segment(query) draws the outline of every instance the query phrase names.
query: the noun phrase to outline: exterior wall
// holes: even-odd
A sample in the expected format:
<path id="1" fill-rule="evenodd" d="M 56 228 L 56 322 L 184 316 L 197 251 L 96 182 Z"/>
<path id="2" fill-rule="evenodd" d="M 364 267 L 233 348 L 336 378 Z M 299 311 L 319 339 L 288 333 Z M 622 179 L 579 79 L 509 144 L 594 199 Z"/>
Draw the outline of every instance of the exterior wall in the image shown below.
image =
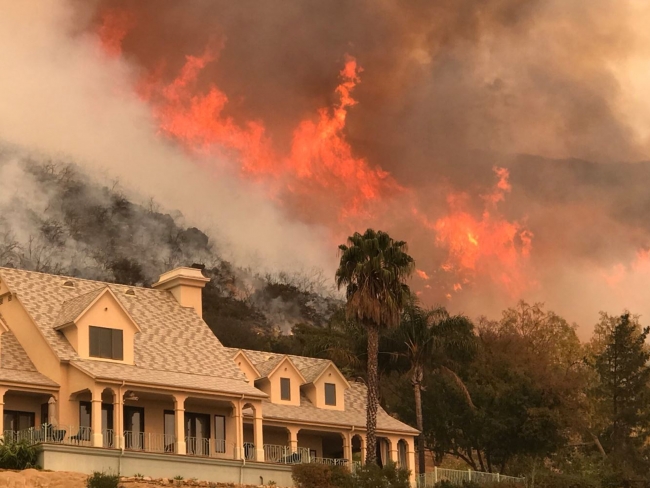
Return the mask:
<path id="1" fill-rule="evenodd" d="M 79 355 L 80 357 L 94 359 L 89 357 L 89 326 L 95 326 L 123 330 L 123 361 L 116 361 L 130 364 L 134 364 L 134 346 L 135 334 L 138 332 L 132 321 L 110 293 L 106 292 L 93 304 L 91 308 L 76 321 L 76 328 L 74 325 L 64 329 L 64 333 Z M 76 329 L 76 335 L 67 333 L 71 329 Z M 103 358 L 102 361 L 110 361 Z"/>
<path id="2" fill-rule="evenodd" d="M 300 405 L 300 388 L 303 381 L 299 373 L 287 357 L 279 366 L 268 379 L 269 384 L 268 391 L 264 391 L 270 396 L 270 400 L 272 403 L 298 406 Z M 291 382 L 291 398 L 289 401 L 281 400 L 281 383 L 280 378 L 284 378 L 289 378 Z"/>
<path id="3" fill-rule="evenodd" d="M 198 287 L 185 285 L 181 285 L 168 289 L 181 306 L 194 308 L 196 310 L 200 317 L 202 317 L 202 289 Z"/>
<path id="4" fill-rule="evenodd" d="M 43 403 L 47 403 L 47 396 L 37 397 L 39 396 L 26 396 L 22 395 L 18 392 L 7 392 L 4 397 L 4 411 L 13 411 L 30 412 L 35 414 L 35 427 L 43 423 L 43 419 L 41 419 L 41 406 Z"/>
<path id="5" fill-rule="evenodd" d="M 256 380 L 258 376 L 257 374 L 246 358 L 245 360 L 244 354 L 240 352 L 234 359 L 235 362 L 239 368 L 244 374 L 251 384 Z"/>
<path id="6" fill-rule="evenodd" d="M 337 369 L 331 364 L 315 383 L 304 389 L 305 392 L 310 401 L 318 408 L 341 411 L 345 410 L 344 399 L 344 392 L 347 386 Z M 325 404 L 325 383 L 331 383 L 336 385 L 336 405 L 332 406 Z"/>
<path id="7" fill-rule="evenodd" d="M 307 448 L 316 451 L 316 457 L 323 457 L 322 438 L 317 435 L 309 434 L 303 434 L 299 432 L 298 435 L 298 448 Z"/>
<path id="8" fill-rule="evenodd" d="M 16 297 L 9 301 L 5 298 L 0 306 L 0 311 L 4 318 L 7 326 L 16 337 L 25 350 L 29 358 L 39 372 L 47 376 L 54 381 L 61 385 L 60 362 L 40 331 L 31 319 Z M 3 289 L 6 291 L 6 286 L 2 284 Z"/>
<path id="9" fill-rule="evenodd" d="M 88 474 L 97 471 L 116 473 L 127 476 L 132 476 L 138 473 L 153 477 L 162 477 L 170 479 L 180 475 L 187 479 L 194 478 L 205 481 L 259 485 L 274 481 L 280 486 L 293 486 L 290 466 L 260 463 L 188 457 L 171 454 L 158 454 L 113 450 L 57 445 L 44 445 L 43 450 L 39 457 L 39 464 L 45 469 L 57 471 L 76 471 Z"/>

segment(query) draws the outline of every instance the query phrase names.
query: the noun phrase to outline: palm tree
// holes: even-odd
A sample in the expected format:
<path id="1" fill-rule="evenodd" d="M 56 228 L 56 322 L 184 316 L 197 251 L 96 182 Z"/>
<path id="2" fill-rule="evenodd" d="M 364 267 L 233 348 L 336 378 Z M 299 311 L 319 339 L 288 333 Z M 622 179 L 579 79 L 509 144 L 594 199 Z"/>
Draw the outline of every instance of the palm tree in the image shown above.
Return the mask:
<path id="1" fill-rule="evenodd" d="M 450 316 L 445 308 L 441 307 L 425 310 L 412 301 L 406 307 L 400 324 L 387 339 L 393 359 L 402 363 L 397 367 L 407 373 L 410 377 L 413 388 L 417 428 L 420 432 L 418 439 L 418 470 L 420 474 L 425 472 L 424 428 L 422 408 L 422 395 L 425 371 L 433 371 L 449 376 L 463 392 L 469 404 L 473 407 L 468 391 L 463 382 L 453 370 L 457 361 L 470 360 L 476 348 L 476 342 L 471 321 L 462 315 Z"/>
<path id="2" fill-rule="evenodd" d="M 385 232 L 368 229 L 363 235 L 356 233 L 348 238 L 347 245 L 340 245 L 340 263 L 336 273 L 336 282 L 339 289 L 345 285 L 347 301 L 346 313 L 349 318 L 358 321 L 367 331 L 367 405 L 366 464 L 376 464 L 376 428 L 379 391 L 378 366 L 379 332 L 382 328 L 396 327 L 399 323 L 401 313 L 410 296 L 410 289 L 404 282 L 414 270 L 414 259 L 407 254 L 407 244 L 403 241 L 395 241 Z"/>

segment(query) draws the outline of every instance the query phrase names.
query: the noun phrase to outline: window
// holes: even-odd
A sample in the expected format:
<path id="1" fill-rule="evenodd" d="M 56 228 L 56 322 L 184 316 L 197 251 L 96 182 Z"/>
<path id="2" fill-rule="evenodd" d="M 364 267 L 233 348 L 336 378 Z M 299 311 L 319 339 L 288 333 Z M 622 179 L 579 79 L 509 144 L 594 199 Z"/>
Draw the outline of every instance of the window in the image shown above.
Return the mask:
<path id="1" fill-rule="evenodd" d="M 89 355 L 93 357 L 117 360 L 123 360 L 123 331 L 118 329 L 113 329 L 101 327 L 90 326 L 89 330 L 90 342 Z"/>
<path id="2" fill-rule="evenodd" d="M 280 378 L 281 388 L 281 400 L 291 401 L 291 397 L 290 378 Z"/>
<path id="3" fill-rule="evenodd" d="M 219 415 L 215 415 L 215 451 L 218 453 L 225 453 L 226 451 L 225 440 L 226 442 L 226 420 L 225 416 Z"/>
<path id="4" fill-rule="evenodd" d="M 336 385 L 331 383 L 325 383 L 325 404 L 329 406 L 336 406 Z"/>
<path id="5" fill-rule="evenodd" d="M 35 427 L 35 412 L 27 412 L 6 410 L 4 413 L 4 431 L 19 431 Z"/>

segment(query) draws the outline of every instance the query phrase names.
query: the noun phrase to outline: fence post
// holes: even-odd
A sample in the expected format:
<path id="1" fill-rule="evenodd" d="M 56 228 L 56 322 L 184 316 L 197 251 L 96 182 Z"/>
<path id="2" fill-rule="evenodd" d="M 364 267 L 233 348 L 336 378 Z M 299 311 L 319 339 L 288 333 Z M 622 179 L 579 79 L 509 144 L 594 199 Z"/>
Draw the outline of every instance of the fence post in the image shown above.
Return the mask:
<path id="1" fill-rule="evenodd" d="M 497 482 L 500 482 L 500 473 L 497 472 Z"/>
<path id="2" fill-rule="evenodd" d="M 468 479 L 471 483 L 472 479 L 472 472 L 471 468 L 468 468 Z"/>
<path id="3" fill-rule="evenodd" d="M 438 467 L 436 466 L 434 466 L 434 484 L 437 484 L 438 482 Z"/>

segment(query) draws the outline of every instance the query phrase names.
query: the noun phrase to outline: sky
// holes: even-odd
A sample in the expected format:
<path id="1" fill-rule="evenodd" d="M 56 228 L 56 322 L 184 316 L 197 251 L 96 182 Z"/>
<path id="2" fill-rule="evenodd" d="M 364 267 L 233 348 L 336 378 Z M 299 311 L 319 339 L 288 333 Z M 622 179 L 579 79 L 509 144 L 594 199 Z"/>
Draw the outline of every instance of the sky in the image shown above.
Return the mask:
<path id="1" fill-rule="evenodd" d="M 353 232 L 375 227 L 407 242 L 418 266 L 410 284 L 426 304 L 438 303 L 467 314 L 495 316 L 518 300 L 540 301 L 578 325 L 584 338 L 603 310 L 616 314 L 627 308 L 646 317 L 650 315 L 645 284 L 650 280 L 650 201 L 647 194 L 650 126 L 648 4 L 637 0 L 459 0 L 398 2 L 389 0 L 272 2 L 242 1 L 0 0 L 1 70 L 0 143 L 36 157 L 70 159 L 97 178 L 116 179 L 137 199 L 155 198 L 166 209 L 181 211 L 187 220 L 208 232 L 228 259 L 252 268 L 299 270 L 319 268 L 334 276 L 338 246 Z M 29 191 L 5 160 L 2 193 Z"/>

